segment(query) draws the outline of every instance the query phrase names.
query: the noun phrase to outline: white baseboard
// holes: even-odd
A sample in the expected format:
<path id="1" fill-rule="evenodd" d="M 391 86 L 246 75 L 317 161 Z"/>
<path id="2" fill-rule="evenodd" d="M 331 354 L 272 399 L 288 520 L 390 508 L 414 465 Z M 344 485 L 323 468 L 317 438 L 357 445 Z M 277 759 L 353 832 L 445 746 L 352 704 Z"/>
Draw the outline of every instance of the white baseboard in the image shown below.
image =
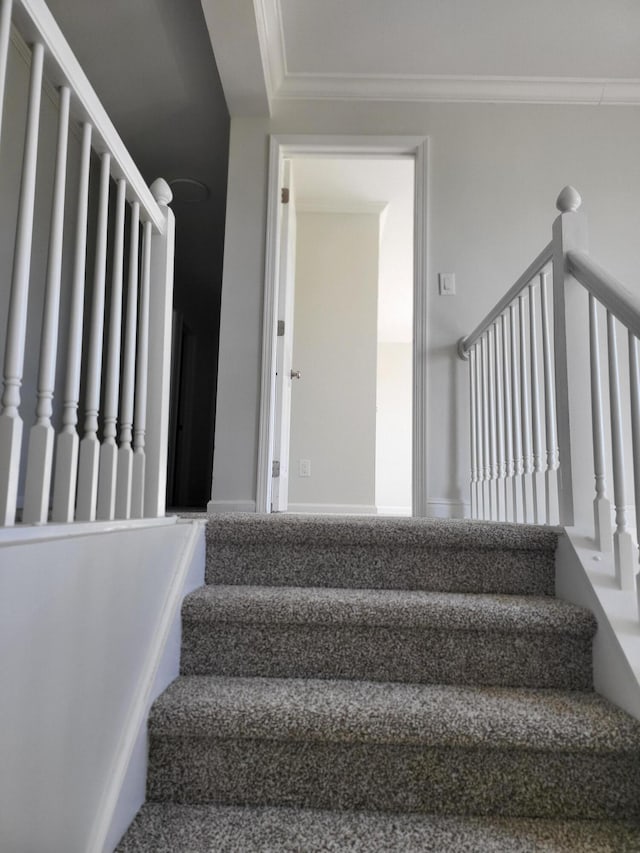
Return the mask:
<path id="1" fill-rule="evenodd" d="M 231 501 L 215 500 L 211 499 L 207 505 L 207 513 L 211 514 L 224 513 L 256 513 L 256 502 L 251 500 L 241 500 Z"/>
<path id="2" fill-rule="evenodd" d="M 373 505 L 345 504 L 296 503 L 289 503 L 287 511 L 292 513 L 311 514 L 339 514 L 362 515 L 377 515 L 377 508 Z"/>
<path id="3" fill-rule="evenodd" d="M 393 505 L 377 505 L 377 514 L 381 516 L 389 516 L 410 517 L 412 514 L 412 509 L 410 505 L 403 506 Z"/>
<path id="4" fill-rule="evenodd" d="M 444 518 L 468 518 L 470 515 L 470 504 L 466 501 L 447 499 L 427 499 L 427 517 Z"/>

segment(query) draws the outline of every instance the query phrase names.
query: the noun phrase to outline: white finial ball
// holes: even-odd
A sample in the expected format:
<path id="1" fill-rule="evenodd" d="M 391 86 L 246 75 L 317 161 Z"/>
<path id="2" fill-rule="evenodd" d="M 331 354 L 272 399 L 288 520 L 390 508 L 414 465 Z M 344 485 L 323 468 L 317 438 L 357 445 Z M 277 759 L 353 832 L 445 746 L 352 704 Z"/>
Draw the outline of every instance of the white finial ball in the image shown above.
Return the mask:
<path id="1" fill-rule="evenodd" d="M 173 198 L 173 193 L 168 183 L 162 178 L 158 178 L 150 185 L 150 190 L 156 202 L 160 205 L 169 205 Z"/>
<path id="2" fill-rule="evenodd" d="M 568 185 L 563 188 L 558 197 L 556 203 L 556 207 L 561 213 L 576 212 L 582 204 L 582 199 L 579 193 L 574 187 Z"/>

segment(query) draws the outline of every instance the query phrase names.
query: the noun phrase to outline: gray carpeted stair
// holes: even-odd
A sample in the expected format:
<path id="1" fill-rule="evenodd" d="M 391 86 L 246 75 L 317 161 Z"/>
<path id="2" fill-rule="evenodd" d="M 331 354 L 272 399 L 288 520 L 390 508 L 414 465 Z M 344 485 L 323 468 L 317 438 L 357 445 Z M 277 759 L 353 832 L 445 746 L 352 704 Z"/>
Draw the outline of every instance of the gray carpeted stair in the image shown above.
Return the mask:
<path id="1" fill-rule="evenodd" d="M 151 713 L 148 800 L 118 850 L 122 851 L 385 850 L 499 851 L 640 850 L 640 724 L 591 691 L 591 645 L 596 623 L 589 612 L 552 598 L 557 532 L 533 527 L 463 522 L 281 516 L 222 516 L 208 522 L 207 585 L 184 599 L 182 674 L 156 702 Z"/>

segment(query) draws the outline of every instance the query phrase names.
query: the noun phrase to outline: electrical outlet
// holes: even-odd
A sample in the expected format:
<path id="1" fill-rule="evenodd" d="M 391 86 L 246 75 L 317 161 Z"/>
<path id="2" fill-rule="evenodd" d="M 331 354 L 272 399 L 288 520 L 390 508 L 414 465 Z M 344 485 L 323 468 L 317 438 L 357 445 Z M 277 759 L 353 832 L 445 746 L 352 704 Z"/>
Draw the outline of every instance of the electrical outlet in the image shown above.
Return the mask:
<path id="1" fill-rule="evenodd" d="M 299 477 L 311 477 L 311 461 L 308 459 L 299 459 Z"/>

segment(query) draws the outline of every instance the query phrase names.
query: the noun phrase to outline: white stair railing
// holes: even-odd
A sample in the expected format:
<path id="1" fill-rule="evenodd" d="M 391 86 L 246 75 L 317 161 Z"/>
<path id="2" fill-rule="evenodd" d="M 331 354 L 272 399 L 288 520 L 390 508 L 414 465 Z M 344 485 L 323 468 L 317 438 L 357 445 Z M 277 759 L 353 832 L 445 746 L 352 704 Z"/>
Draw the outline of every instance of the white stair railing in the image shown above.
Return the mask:
<path id="1" fill-rule="evenodd" d="M 165 502 L 174 227 L 170 189 L 164 180 L 147 186 L 85 76 L 43 0 L 0 0 L 0 125 L 17 117 L 3 112 L 15 108 L 15 97 L 6 100 L 7 70 L 13 44 L 31 59 L 22 163 L 16 165 L 21 174 L 8 313 L 4 339 L 3 380 L 0 398 L 0 526 L 12 526 L 18 520 L 31 523 L 86 521 L 163 516 Z M 35 231 L 43 231 L 34 206 L 45 141 L 40 128 L 41 96 L 44 86 L 56 88 L 58 122 L 46 276 L 43 282 L 31 273 Z M 39 353 L 38 377 L 24 377 L 26 349 Z M 77 189 L 70 205 L 67 178 L 72 157 L 76 157 Z M 30 290 L 42 294 L 42 315 L 34 324 L 28 313 L 40 300 L 30 298 Z M 56 366 L 59 353 L 66 369 L 62 387 L 56 387 Z M 65 217 L 75 217 L 72 239 L 65 242 Z M 100 159 L 99 180 L 93 186 L 91 160 Z M 39 339 L 27 341 L 27 328 L 40 327 Z M 78 153 L 69 143 L 70 132 L 81 139 Z M 91 199 L 97 199 L 97 223 L 90 217 Z M 92 246 L 93 268 L 87 271 L 87 247 Z M 61 318 L 62 299 L 70 308 Z"/>
<path id="2" fill-rule="evenodd" d="M 560 214 L 554 223 L 552 240 L 473 332 L 458 343 L 459 355 L 469 359 L 471 414 L 471 501 L 472 517 L 574 526 L 592 536 L 599 551 L 613 551 L 617 587 L 637 593 L 638 548 L 635 531 L 640 530 L 640 370 L 638 347 L 640 332 L 640 300 L 592 260 L 587 251 L 586 224 L 578 192 L 566 186 L 556 201 Z M 478 482 L 482 452 L 502 442 L 495 477 L 513 485 L 509 500 L 488 507 L 479 499 Z M 492 406 L 492 388 L 496 389 L 496 418 L 486 416 L 487 393 Z M 613 511 L 607 493 L 607 470 L 611 471 L 614 504 Z M 553 308 L 547 293 L 548 272 L 553 271 Z M 593 458 L 593 481 L 587 472 L 586 458 Z M 622 353 L 627 347 L 628 375 L 623 369 Z M 629 496 L 632 491 L 635 503 L 635 530 Z M 606 317 L 606 340 L 599 327 Z M 600 368 L 603 357 L 607 363 L 606 376 Z M 626 331 L 624 338 L 617 333 L 620 326 Z M 501 329 L 501 348 L 495 330 Z M 584 498 L 592 488 L 593 501 Z"/>

